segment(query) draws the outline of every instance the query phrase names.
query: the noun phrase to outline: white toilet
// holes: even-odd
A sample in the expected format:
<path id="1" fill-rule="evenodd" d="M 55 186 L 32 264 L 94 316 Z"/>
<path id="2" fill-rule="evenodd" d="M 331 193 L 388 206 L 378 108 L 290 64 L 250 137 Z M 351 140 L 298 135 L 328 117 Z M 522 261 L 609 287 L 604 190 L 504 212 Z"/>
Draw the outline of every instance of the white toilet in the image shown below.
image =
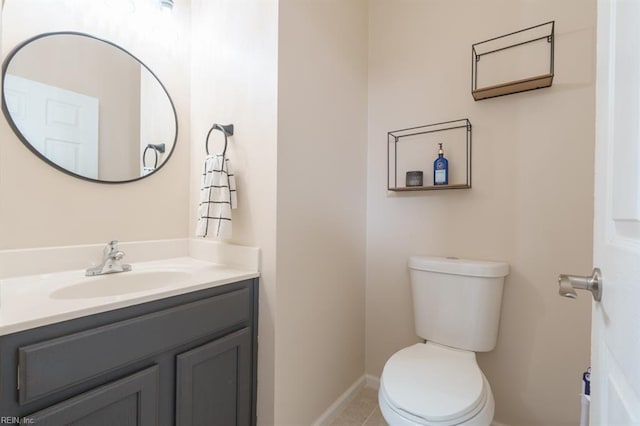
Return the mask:
<path id="1" fill-rule="evenodd" d="M 428 341 L 410 346 L 397 352 L 386 362 L 381 378 L 378 397 L 381 410 L 386 421 L 392 426 L 441 425 L 487 426 L 491 424 L 494 413 L 494 401 L 490 386 L 476 362 L 475 352 L 485 352 L 493 350 L 496 345 L 504 280 L 509 271 L 509 265 L 505 263 L 434 257 L 410 257 L 409 262 L 414 308 L 414 318 L 417 335 Z"/>

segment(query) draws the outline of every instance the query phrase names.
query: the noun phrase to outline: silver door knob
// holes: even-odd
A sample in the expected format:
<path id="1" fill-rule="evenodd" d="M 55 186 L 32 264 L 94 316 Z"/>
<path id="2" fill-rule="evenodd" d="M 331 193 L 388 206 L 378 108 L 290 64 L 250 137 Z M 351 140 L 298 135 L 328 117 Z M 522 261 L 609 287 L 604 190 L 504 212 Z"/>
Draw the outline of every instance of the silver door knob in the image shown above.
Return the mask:
<path id="1" fill-rule="evenodd" d="M 558 275 L 559 294 L 562 296 L 577 299 L 577 294 L 575 290 L 578 289 L 591 291 L 594 300 L 600 302 L 602 297 L 602 279 L 601 272 L 598 268 L 594 268 L 591 276 Z"/>

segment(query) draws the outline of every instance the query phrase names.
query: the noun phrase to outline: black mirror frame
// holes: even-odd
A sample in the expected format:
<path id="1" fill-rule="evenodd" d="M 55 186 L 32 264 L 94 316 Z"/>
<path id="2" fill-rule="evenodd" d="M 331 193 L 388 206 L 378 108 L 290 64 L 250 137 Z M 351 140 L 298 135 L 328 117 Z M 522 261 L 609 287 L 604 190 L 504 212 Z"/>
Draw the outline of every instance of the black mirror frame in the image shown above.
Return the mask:
<path id="1" fill-rule="evenodd" d="M 87 181 L 105 184 L 121 184 L 133 182 L 149 177 L 159 171 L 169 160 L 175 150 L 178 138 L 178 122 L 176 109 L 172 99 L 163 83 L 149 67 L 134 55 L 120 46 L 112 42 L 86 33 L 71 31 L 58 31 L 39 34 L 22 42 L 13 49 L 5 59 L 2 65 L 2 71 L 0 83 L 0 89 L 2 92 L 2 110 L 6 119 L 13 131 L 23 144 L 33 153 L 44 162 L 67 175 Z M 51 161 L 35 148 L 31 144 L 18 128 L 12 118 L 5 100 L 4 92 L 5 76 L 10 63 L 14 56 L 25 46 L 39 39 L 57 35 L 74 35 L 88 38 L 102 42 L 112 46 L 123 52 L 135 60 L 149 72 L 159 84 L 166 95 L 172 108 L 175 125 L 175 135 L 172 148 L 168 155 L 161 165 L 152 172 L 132 179 L 117 181 L 112 181 L 95 179 L 77 174 L 66 169 Z"/>

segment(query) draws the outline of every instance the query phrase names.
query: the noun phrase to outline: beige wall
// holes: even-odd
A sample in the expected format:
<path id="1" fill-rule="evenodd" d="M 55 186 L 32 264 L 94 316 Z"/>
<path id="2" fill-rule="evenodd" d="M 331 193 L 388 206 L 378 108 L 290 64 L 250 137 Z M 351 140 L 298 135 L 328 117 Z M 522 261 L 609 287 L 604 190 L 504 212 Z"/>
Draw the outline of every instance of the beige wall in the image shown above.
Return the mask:
<path id="1" fill-rule="evenodd" d="M 366 110 L 366 2 L 315 1 L 245 2 L 197 0 L 193 2 L 192 145 L 192 169 L 199 170 L 203 161 L 206 132 L 214 122 L 236 125 L 228 150 L 238 180 L 239 208 L 233 212 L 234 242 L 259 246 L 263 252 L 260 299 L 258 421 L 262 425 L 294 426 L 313 423 L 325 409 L 364 373 L 364 301 Z M 195 227 L 195 208 L 198 195 L 199 175 L 193 172 L 191 186 L 191 233 Z M 211 147 L 219 146 L 221 139 L 218 135 Z"/>
<path id="2" fill-rule="evenodd" d="M 3 56 L 2 39 L 3 25 L 3 21 L 2 17 L 3 17 L 4 4 L 4 0 L 0 0 L 0 57 L 5 57 Z M 2 96 L 0 93 L 0 97 Z"/>
<path id="3" fill-rule="evenodd" d="M 456 0 L 370 0 L 369 5 L 369 118 L 366 331 L 366 372 L 379 376 L 385 361 L 395 351 L 415 341 L 407 260 L 413 254 L 455 256 L 506 261 L 512 266 L 504 291 L 500 333 L 495 351 L 477 356 L 496 396 L 496 420 L 510 425 L 576 425 L 579 413 L 580 372 L 589 365 L 590 299 L 583 295 L 574 301 L 558 297 L 556 281 L 559 272 L 586 273 L 591 270 L 593 197 L 595 1 L 575 0 L 490 0 L 479 2 Z M 473 125 L 473 188 L 469 190 L 426 192 L 406 194 L 386 193 L 386 131 L 439 122 L 468 116 Z M 470 48 L 473 43 L 553 19 L 556 23 L 556 77 L 552 88 L 476 102 L 470 95 Z"/>
<path id="4" fill-rule="evenodd" d="M 367 0 L 279 0 L 278 119 L 277 310 L 276 343 L 276 424 L 284 426 L 310 425 L 351 385 L 364 374 L 364 324 L 366 213 Z"/>
<path id="5" fill-rule="evenodd" d="M 233 211 L 233 242 L 260 247 L 261 251 L 258 382 L 258 418 L 261 425 L 274 425 L 274 414 L 276 290 L 276 273 L 275 269 L 277 170 L 277 1 L 254 0 L 241 2 L 229 0 L 192 0 L 192 62 L 191 167 L 190 236 L 195 235 L 196 211 L 199 195 L 200 173 L 205 155 L 205 141 L 208 130 L 215 123 L 235 125 L 235 134 L 229 139 L 228 154 L 236 175 L 238 191 L 238 208 Z M 222 148 L 222 134 L 217 132 L 211 138 L 210 151 L 215 152 Z"/>
<path id="6" fill-rule="evenodd" d="M 166 85 L 175 103 L 179 121 L 179 139 L 172 160 L 158 173 L 139 182 L 123 185 L 104 185 L 82 181 L 68 176 L 47 165 L 27 150 L 13 133 L 4 118 L 0 122 L 0 249 L 5 249 L 104 242 L 114 238 L 126 241 L 186 237 L 188 229 L 189 192 L 184 189 L 188 187 L 189 171 L 189 63 L 190 51 L 185 39 L 189 26 L 189 1 L 179 1 L 168 21 L 159 21 L 166 18 L 139 8 L 134 11 L 126 7 L 127 2 L 101 3 L 90 9 L 72 1 L 11 0 L 5 3 L 2 20 L 2 54 L 6 55 L 18 43 L 38 33 L 62 30 L 84 31 L 112 41 L 126 48 L 148 65 Z"/>

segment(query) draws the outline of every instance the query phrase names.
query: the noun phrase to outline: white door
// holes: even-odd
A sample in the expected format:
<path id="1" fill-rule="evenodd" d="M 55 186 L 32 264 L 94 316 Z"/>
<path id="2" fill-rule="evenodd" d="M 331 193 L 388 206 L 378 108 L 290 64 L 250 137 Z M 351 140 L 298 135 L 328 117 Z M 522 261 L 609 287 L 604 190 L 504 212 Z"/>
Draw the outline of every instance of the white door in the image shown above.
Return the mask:
<path id="1" fill-rule="evenodd" d="M 604 284 L 601 303 L 594 302 L 592 312 L 592 395 L 590 424 L 596 426 L 640 425 L 640 0 L 598 0 L 597 49 L 597 87 L 594 231 L 594 265 L 601 269 Z"/>
<path id="2" fill-rule="evenodd" d="M 96 179 L 98 178 L 98 135 L 99 131 L 98 114 L 99 102 L 97 98 L 74 92 L 13 75 L 6 74 L 4 92 L 7 106 L 16 125 L 32 146 L 48 159 L 63 168 L 79 175 Z"/>

